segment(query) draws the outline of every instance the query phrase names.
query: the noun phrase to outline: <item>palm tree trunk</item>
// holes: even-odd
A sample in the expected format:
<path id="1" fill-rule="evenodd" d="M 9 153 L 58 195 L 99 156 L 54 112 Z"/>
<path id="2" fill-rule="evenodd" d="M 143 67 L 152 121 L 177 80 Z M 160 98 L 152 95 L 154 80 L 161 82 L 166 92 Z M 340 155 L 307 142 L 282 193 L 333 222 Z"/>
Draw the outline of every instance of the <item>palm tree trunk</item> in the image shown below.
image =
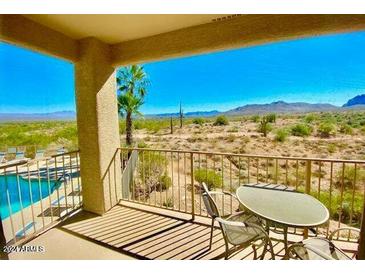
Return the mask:
<path id="1" fill-rule="evenodd" d="M 131 145 L 133 140 L 132 133 L 132 114 L 131 112 L 127 112 L 126 119 L 126 142 L 127 146 L 129 146 Z"/>

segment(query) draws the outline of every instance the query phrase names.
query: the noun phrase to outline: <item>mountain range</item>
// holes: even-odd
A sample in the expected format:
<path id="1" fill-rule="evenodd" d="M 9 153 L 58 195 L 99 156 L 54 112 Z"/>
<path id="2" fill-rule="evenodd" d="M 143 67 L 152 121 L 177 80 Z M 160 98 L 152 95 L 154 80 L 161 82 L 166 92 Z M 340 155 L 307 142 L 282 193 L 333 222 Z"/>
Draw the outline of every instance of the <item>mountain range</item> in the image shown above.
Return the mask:
<path id="1" fill-rule="evenodd" d="M 290 103 L 283 101 L 278 101 L 266 104 L 249 104 L 242 106 L 223 112 L 215 110 L 211 111 L 200 111 L 184 113 L 184 117 L 210 117 L 218 115 L 247 115 L 271 113 L 302 113 L 313 112 L 336 111 L 344 111 L 356 109 L 365 109 L 365 94 L 362 94 L 350 99 L 341 107 L 335 106 L 331 104 L 326 104 L 316 103 L 316 104 L 301 102 Z M 44 113 L 33 113 L 29 114 L 21 113 L 0 113 L 0 122 L 13 121 L 35 121 L 58 120 L 75 120 L 77 114 L 73 111 L 58 111 L 60 112 Z M 163 113 L 159 114 L 145 115 L 149 118 L 163 118 L 172 117 L 174 118 L 179 117 L 179 113 Z"/>
<path id="2" fill-rule="evenodd" d="M 0 113 L 0 122 L 15 121 L 51 121 L 56 120 L 54 121 L 61 120 L 75 120 L 76 118 L 76 113 L 73 111 L 57 111 L 59 112 L 45 113 Z"/>

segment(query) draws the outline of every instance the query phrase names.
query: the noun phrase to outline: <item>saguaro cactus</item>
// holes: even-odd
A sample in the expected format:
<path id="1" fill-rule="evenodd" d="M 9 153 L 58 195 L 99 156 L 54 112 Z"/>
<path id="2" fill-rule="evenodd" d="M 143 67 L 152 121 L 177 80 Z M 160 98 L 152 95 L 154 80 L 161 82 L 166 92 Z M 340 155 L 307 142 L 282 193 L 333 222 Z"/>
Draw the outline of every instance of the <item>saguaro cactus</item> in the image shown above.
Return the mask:
<path id="1" fill-rule="evenodd" d="M 183 112 L 181 102 L 180 103 L 180 109 L 179 114 L 180 124 L 180 128 L 184 127 L 183 126 Z"/>

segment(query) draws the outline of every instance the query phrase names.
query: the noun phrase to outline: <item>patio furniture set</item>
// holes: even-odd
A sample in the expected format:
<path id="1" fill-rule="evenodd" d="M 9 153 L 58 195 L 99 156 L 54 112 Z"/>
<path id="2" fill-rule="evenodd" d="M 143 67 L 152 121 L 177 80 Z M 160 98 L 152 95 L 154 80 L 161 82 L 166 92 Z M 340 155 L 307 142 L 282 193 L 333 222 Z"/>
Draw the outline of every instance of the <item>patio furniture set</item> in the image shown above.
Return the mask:
<path id="1" fill-rule="evenodd" d="M 268 251 L 271 259 L 275 259 L 275 256 L 272 243 L 269 235 L 272 230 L 277 233 L 277 227 L 281 228 L 283 238 L 285 253 L 285 259 L 290 259 L 311 260 L 315 259 L 336 260 L 346 260 L 351 259 L 344 251 L 334 245 L 333 239 L 335 235 L 340 232 L 346 231 L 354 233 L 360 233 L 360 229 L 349 227 L 345 227 L 337 229 L 329 234 L 328 238 L 318 236 L 309 238 L 307 231 L 310 230 L 315 232 L 315 228 L 327 223 L 330 217 L 328 209 L 319 201 L 313 197 L 309 195 L 295 191 L 279 185 L 274 186 L 273 188 L 258 184 L 254 185 L 245 185 L 241 186 L 237 189 L 236 194 L 225 192 L 210 191 L 204 182 L 202 183 L 203 191 L 203 201 L 207 211 L 212 220 L 210 241 L 209 248 L 211 248 L 215 220 L 219 223 L 225 243 L 225 259 L 228 259 L 229 255 L 238 250 L 251 246 L 253 249 L 255 259 L 259 258 L 263 259 Z M 238 201 L 240 205 L 239 211 L 228 215 L 222 215 L 216 202 L 216 197 L 227 195 Z M 304 239 L 300 242 L 289 245 L 287 237 L 289 227 L 303 229 L 303 233 Z M 259 257 L 257 251 L 262 247 L 262 252 Z"/>

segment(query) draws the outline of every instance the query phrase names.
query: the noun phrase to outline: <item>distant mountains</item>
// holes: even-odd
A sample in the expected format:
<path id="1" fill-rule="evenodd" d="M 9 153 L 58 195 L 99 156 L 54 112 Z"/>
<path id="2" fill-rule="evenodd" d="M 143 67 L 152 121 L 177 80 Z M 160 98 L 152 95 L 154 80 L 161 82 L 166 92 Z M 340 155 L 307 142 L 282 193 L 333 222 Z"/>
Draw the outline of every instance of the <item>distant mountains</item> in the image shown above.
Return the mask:
<path id="1" fill-rule="evenodd" d="M 251 115 L 255 114 L 278 113 L 302 113 L 315 112 L 338 111 L 345 111 L 355 109 L 365 109 L 365 94 L 359 95 L 351 99 L 345 104 L 341 107 L 335 106 L 331 104 L 326 104 L 316 103 L 314 104 L 302 102 L 289 103 L 284 101 L 278 101 L 266 104 L 249 104 L 242 106 L 223 112 L 215 111 L 217 110 L 211 111 L 189 112 L 184 114 L 185 117 L 207 117 L 219 115 Z M 166 113 L 164 114 L 148 115 L 148 117 L 158 117 L 162 118 L 167 117 L 178 117 L 180 113 Z"/>
<path id="2" fill-rule="evenodd" d="M 0 113 L 0 122 L 23 121 L 43 121 L 62 120 L 75 120 L 76 118 L 76 113 L 73 111 L 58 111 L 60 112 L 44 113 Z"/>
<path id="3" fill-rule="evenodd" d="M 319 104 L 321 103 L 314 104 L 302 102 L 289 103 L 284 101 L 279 101 L 266 104 L 249 104 L 232 109 L 224 112 L 220 112 L 216 110 L 210 111 L 200 111 L 184 113 L 184 117 L 212 117 L 220 114 L 225 115 L 247 115 L 271 113 L 301 113 L 314 112 L 337 111 L 344 111 L 358 109 L 365 109 L 365 93 L 354 97 L 341 107 L 336 106 L 329 104 Z M 60 112 L 46 113 L 35 113 L 31 114 L 17 113 L 0 113 L 0 122 L 11 121 L 35 121 L 58 120 L 73 120 L 77 117 L 74 111 L 61 111 Z M 163 113 L 161 114 L 145 115 L 149 118 L 164 118 L 171 117 L 175 118 L 179 116 L 179 113 Z"/>
<path id="4" fill-rule="evenodd" d="M 215 116 L 222 113 L 216 110 L 212 110 L 214 111 L 202 111 L 190 112 L 184 113 L 184 117 L 210 117 Z M 155 118 L 153 117 L 160 118 L 174 117 L 173 118 L 179 117 L 179 113 L 163 113 L 161 114 L 157 114 L 145 115 L 146 117 Z"/>
<path id="5" fill-rule="evenodd" d="M 355 97 L 347 101 L 347 103 L 342 106 L 344 107 L 349 107 L 359 105 L 365 105 L 365 94 L 363 94 L 361 95 L 355 96 Z"/>
<path id="6" fill-rule="evenodd" d="M 226 115 L 243 115 L 254 114 L 277 113 L 299 113 L 310 112 L 331 111 L 335 111 L 339 108 L 330 104 L 313 104 L 301 102 L 292 103 L 288 103 L 283 101 L 276 101 L 278 102 L 273 102 L 269 104 L 251 104 L 236 108 L 225 112 Z"/>

